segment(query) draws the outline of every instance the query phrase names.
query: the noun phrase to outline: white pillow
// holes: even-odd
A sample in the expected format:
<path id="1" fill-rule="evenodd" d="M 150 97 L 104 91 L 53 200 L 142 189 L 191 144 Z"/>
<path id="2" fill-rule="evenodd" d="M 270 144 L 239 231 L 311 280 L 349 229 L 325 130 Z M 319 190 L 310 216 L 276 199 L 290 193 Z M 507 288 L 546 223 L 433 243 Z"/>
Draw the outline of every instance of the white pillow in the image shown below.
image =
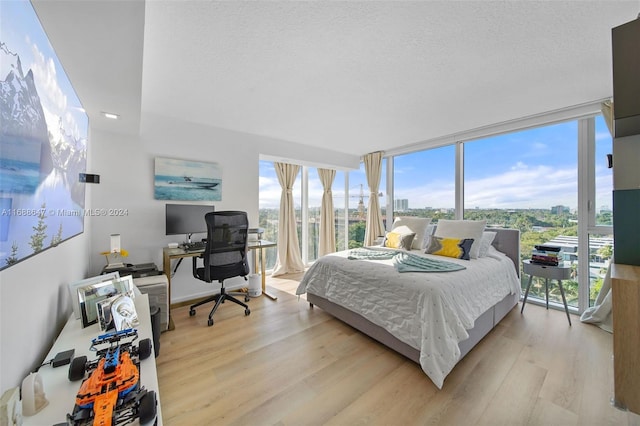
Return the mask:
<path id="1" fill-rule="evenodd" d="M 386 233 L 385 238 L 382 244 L 383 247 L 394 248 L 401 248 L 407 250 L 412 250 L 412 243 L 414 239 L 416 234 L 411 229 L 406 226 L 395 227 L 391 232 Z"/>
<path id="2" fill-rule="evenodd" d="M 430 243 L 430 240 L 433 235 L 437 225 L 433 223 L 430 223 L 427 227 L 424 236 L 424 240 L 421 249 L 425 250 Z"/>
<path id="3" fill-rule="evenodd" d="M 480 244 L 484 229 L 486 225 L 486 220 L 481 220 L 477 221 L 471 220 L 453 220 L 439 219 L 436 230 L 434 235 L 438 237 L 465 239 L 470 238 L 474 239 L 470 252 L 470 258 L 475 259 L 479 257 Z"/>
<path id="4" fill-rule="evenodd" d="M 398 227 L 403 226 L 407 227 L 416 234 L 412 244 L 412 249 L 424 249 L 424 238 L 426 229 L 430 222 L 431 218 L 404 216 L 405 217 L 396 217 L 394 221 L 392 226 L 392 230 Z"/>
<path id="5" fill-rule="evenodd" d="M 492 231 L 484 231 L 481 239 L 481 243 L 479 249 L 479 253 L 478 258 L 486 257 L 488 252 L 497 233 Z"/>

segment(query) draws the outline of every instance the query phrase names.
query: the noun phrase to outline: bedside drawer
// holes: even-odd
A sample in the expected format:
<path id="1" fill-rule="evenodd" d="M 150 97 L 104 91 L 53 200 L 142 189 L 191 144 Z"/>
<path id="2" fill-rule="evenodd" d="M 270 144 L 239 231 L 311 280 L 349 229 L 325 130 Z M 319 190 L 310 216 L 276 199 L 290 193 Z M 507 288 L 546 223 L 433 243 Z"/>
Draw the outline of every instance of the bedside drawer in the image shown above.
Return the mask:
<path id="1" fill-rule="evenodd" d="M 531 275 L 548 279 L 562 280 L 566 280 L 570 278 L 571 272 L 571 266 L 553 266 L 531 263 L 530 260 L 523 260 L 523 274 Z"/>

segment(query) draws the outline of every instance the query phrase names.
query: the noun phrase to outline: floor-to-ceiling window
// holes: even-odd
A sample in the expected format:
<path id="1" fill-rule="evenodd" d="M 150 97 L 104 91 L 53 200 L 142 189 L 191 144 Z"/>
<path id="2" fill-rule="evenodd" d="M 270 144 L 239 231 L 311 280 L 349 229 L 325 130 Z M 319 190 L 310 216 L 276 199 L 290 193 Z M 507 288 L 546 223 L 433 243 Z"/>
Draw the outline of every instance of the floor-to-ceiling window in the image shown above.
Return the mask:
<path id="1" fill-rule="evenodd" d="M 364 163 L 360 163 L 359 170 L 350 171 L 348 180 L 349 184 L 348 197 L 349 195 L 348 210 L 348 248 L 362 247 L 364 240 L 368 205 L 370 194 L 365 172 Z M 383 222 L 386 224 L 386 204 L 385 189 L 387 184 L 386 167 L 387 159 L 383 157 L 382 164 L 382 170 L 378 193 Z"/>
<path id="2" fill-rule="evenodd" d="M 347 216 L 346 197 L 347 193 L 345 190 L 345 180 L 349 173 L 338 169 L 332 186 L 336 238 L 336 250 L 338 251 L 345 250 L 347 246 L 348 214 Z"/>
<path id="3" fill-rule="evenodd" d="M 573 119 L 549 119 L 550 124 L 525 120 L 521 131 L 516 125 L 505 131 L 502 126 L 477 132 L 488 136 L 451 138 L 451 142 L 440 147 L 393 155 L 392 186 L 394 216 L 409 215 L 431 217 L 435 223 L 440 218 L 486 219 L 489 226 L 518 228 L 521 232 L 521 257 L 529 258 L 535 245 L 550 244 L 562 246 L 563 259 L 572 269 L 572 278 L 564 283 L 570 307 L 581 311 L 593 304 L 612 256 L 612 172 L 607 166 L 607 155 L 612 149 L 611 137 L 601 115 L 589 116 L 580 112 L 581 117 Z M 544 282 L 535 278 L 532 297 L 544 297 Z M 552 285 L 551 302 L 561 303 L 561 297 L 556 285 Z"/>
<path id="4" fill-rule="evenodd" d="M 301 170 L 294 185 L 293 194 L 298 236 L 304 263 L 311 263 L 316 260 L 318 256 L 320 213 L 323 188 L 315 167 L 301 166 Z M 277 242 L 278 232 L 281 189 L 272 161 L 260 160 L 259 165 L 259 226 L 265 229 L 264 239 Z M 345 203 L 345 182 L 348 176 L 348 172 L 338 170 L 332 186 L 336 234 L 336 250 L 344 250 L 346 246 L 347 219 Z M 272 269 L 275 264 L 277 253 L 277 248 L 266 249 L 266 269 Z"/>
<path id="5" fill-rule="evenodd" d="M 602 117 L 582 114 L 581 118 L 556 120 L 549 124 L 527 122 L 524 130 L 496 131 L 494 136 L 460 138 L 434 148 L 392 155 L 383 159 L 383 172 L 379 188 L 383 220 L 390 223 L 392 214 L 431 217 L 435 223 L 442 218 L 486 219 L 490 226 L 514 227 L 521 230 L 521 258 L 529 258 L 533 247 L 538 244 L 562 245 L 564 260 L 572 266 L 572 279 L 565 282 L 572 308 L 582 310 L 593 304 L 612 256 L 612 171 L 607 166 L 607 154 L 612 153 L 612 140 Z M 363 164 L 360 169 L 347 172 L 338 171 L 332 187 L 336 226 L 336 245 L 339 250 L 361 246 L 364 238 L 369 191 Z M 322 189 L 315 167 L 303 167 L 294 187 L 294 195 L 299 236 L 305 263 L 310 263 L 317 259 L 319 213 Z M 277 241 L 280 189 L 272 162 L 260 161 L 260 226 L 265 228 L 265 238 Z M 543 296 L 543 282 L 535 280 L 532 297 Z M 275 262 L 276 250 L 267 255 L 269 269 Z M 559 293 L 554 290 L 550 294 L 553 302 L 561 302 Z M 484 135 L 491 134 L 491 129 L 482 129 Z M 386 200 L 386 195 L 392 195 L 393 200 Z"/>
<path id="6" fill-rule="evenodd" d="M 521 232 L 521 258 L 530 258 L 535 245 L 557 245 L 562 247 L 566 262 L 572 264 L 572 270 L 576 271 L 572 278 L 564 283 L 568 305 L 578 307 L 577 255 L 578 250 L 578 139 L 577 120 L 464 142 L 464 219 L 485 219 L 489 226 L 516 228 Z M 529 297 L 545 298 L 544 278 L 534 278 Z M 549 296 L 552 301 L 562 303 L 561 294 L 553 285 Z M 529 277 L 523 277 L 523 287 Z"/>
<path id="7" fill-rule="evenodd" d="M 318 258 L 319 236 L 319 230 L 322 198 L 323 192 L 323 187 L 318 174 L 317 168 L 313 167 L 307 167 L 308 178 L 308 182 L 307 186 L 308 190 L 308 215 L 306 223 L 307 230 L 306 239 L 306 245 L 307 249 L 305 254 L 302 257 L 306 259 L 307 264 L 314 261 Z"/>
<path id="8" fill-rule="evenodd" d="M 593 200 L 587 206 L 589 264 L 588 269 L 589 278 L 588 283 L 588 302 L 585 294 L 584 304 L 592 307 L 601 289 L 608 266 L 613 257 L 613 217 L 612 212 L 613 202 L 612 198 L 613 180 L 613 174 L 607 156 L 613 152 L 613 141 L 609 130 L 602 116 L 596 116 L 593 124 L 594 130 L 594 136 L 589 138 L 590 142 L 587 148 L 587 179 L 594 183 L 587 188 L 589 200 Z M 590 133 L 590 127 L 587 127 L 587 133 Z"/>
<path id="9" fill-rule="evenodd" d="M 259 227 L 264 229 L 263 239 L 275 242 L 278 242 L 279 213 L 280 209 L 280 201 L 282 189 L 279 183 L 273 162 L 260 160 L 259 165 Z M 299 242 L 301 235 L 301 211 L 302 185 L 299 171 L 292 191 L 294 204 Z M 273 269 L 277 255 L 277 248 L 273 247 L 265 250 L 266 260 L 266 269 Z"/>
<path id="10" fill-rule="evenodd" d="M 393 157 L 393 196 L 394 216 L 416 216 L 432 218 L 433 224 L 439 219 L 453 219 L 455 215 L 455 145 L 446 146 L 397 156 Z"/>

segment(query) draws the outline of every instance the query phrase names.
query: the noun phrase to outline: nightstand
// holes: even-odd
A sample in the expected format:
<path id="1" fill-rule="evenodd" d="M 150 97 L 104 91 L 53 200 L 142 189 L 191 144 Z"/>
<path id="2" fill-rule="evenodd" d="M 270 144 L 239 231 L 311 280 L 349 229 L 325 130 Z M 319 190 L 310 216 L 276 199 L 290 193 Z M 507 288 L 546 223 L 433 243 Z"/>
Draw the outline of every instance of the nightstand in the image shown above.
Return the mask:
<path id="1" fill-rule="evenodd" d="M 565 310 L 570 326 L 571 324 L 571 320 L 562 283 L 562 280 L 570 279 L 571 267 L 562 265 L 556 266 L 545 265 L 533 263 L 529 260 L 523 260 L 523 273 L 529 275 L 529 281 L 527 286 L 522 304 L 521 313 L 523 312 L 528 296 L 533 277 L 535 276 L 540 277 L 545 279 L 546 308 L 548 309 L 549 303 L 549 288 L 548 283 L 550 279 L 555 279 L 558 283 L 564 305 Z"/>

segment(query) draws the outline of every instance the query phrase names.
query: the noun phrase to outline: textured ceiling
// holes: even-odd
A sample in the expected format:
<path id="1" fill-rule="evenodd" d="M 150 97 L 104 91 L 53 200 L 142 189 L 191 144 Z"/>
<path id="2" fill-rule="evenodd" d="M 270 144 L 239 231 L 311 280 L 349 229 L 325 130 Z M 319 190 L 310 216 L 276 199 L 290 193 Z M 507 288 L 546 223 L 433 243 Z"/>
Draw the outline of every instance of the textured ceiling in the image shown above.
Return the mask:
<path id="1" fill-rule="evenodd" d="M 136 37 L 144 24 L 144 41 L 118 45 L 118 52 L 105 52 L 104 42 L 96 44 L 100 49 L 68 63 L 113 64 L 133 52 L 144 55 L 130 68 L 104 78 L 117 82 L 119 78 L 132 79 L 133 93 L 123 94 L 122 102 L 146 111 L 197 123 L 271 137 L 352 154 L 362 154 L 377 150 L 387 150 L 466 130 L 593 101 L 612 96 L 610 29 L 635 18 L 640 10 L 640 1 L 458 1 L 266 2 L 160 1 L 132 2 L 145 12 L 143 17 L 122 11 L 123 2 L 93 0 L 87 4 L 105 4 L 115 13 L 92 17 L 87 9 L 78 17 L 77 2 L 33 1 L 46 26 L 57 26 L 54 11 L 88 22 L 102 22 L 94 31 L 86 40 L 108 40 L 120 31 Z M 78 89 L 82 99 L 91 98 L 91 105 L 109 97 L 101 89 L 87 84 Z"/>

